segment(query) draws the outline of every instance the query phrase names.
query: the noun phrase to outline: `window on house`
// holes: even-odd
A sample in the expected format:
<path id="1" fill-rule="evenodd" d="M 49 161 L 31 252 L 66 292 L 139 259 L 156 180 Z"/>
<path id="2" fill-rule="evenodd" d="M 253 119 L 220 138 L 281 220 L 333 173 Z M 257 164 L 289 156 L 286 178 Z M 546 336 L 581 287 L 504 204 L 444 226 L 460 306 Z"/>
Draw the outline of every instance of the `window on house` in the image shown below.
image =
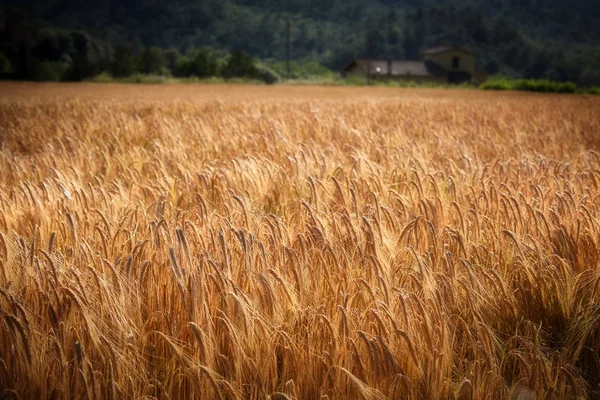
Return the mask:
<path id="1" fill-rule="evenodd" d="M 452 63 L 453 69 L 459 69 L 460 67 L 460 58 L 458 57 L 453 57 L 452 59 Z"/>

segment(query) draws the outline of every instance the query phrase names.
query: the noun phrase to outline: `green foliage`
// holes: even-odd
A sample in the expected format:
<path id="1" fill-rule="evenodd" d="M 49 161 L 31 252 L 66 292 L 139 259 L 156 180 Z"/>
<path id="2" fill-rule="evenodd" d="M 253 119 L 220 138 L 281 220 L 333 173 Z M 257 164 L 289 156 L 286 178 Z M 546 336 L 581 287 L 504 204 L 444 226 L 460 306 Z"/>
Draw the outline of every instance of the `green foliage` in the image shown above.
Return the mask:
<path id="1" fill-rule="evenodd" d="M 113 81 L 120 83 L 127 83 L 150 84 L 174 83 L 178 81 L 176 81 L 169 77 L 162 75 L 143 74 L 139 73 L 135 73 L 135 74 L 115 80 Z"/>
<path id="2" fill-rule="evenodd" d="M 514 82 L 512 86 L 512 90 L 526 91 L 541 92 L 564 93 L 575 93 L 577 90 L 577 86 L 572 82 L 559 82 L 543 79 L 539 80 L 531 79 L 522 79 Z"/>
<path id="3" fill-rule="evenodd" d="M 35 32 L 35 36 L 26 41 L 21 41 L 18 45 L 18 51 L 12 53 L 14 64 L 14 77 L 23 79 L 44 80 L 80 80 L 99 73 L 110 66 L 112 58 L 112 47 L 107 43 L 92 37 L 84 31 L 45 28 Z"/>
<path id="4" fill-rule="evenodd" d="M 589 93 L 591 94 L 600 95 L 600 86 L 595 86 L 597 87 L 593 87 L 589 88 Z"/>
<path id="5" fill-rule="evenodd" d="M 370 55 L 374 58 L 421 59 L 423 49 L 437 45 L 454 44 L 465 45 L 476 52 L 478 67 L 490 74 L 501 74 L 512 78 L 573 82 L 580 86 L 600 86 L 600 6 L 597 0 L 578 0 L 574 3 L 564 0 L 492 0 L 484 2 L 473 0 L 392 0 L 378 1 L 358 0 L 319 2 L 312 0 L 291 0 L 285 4 L 271 0 L 181 0 L 177 5 L 151 0 L 124 1 L 117 7 L 110 0 L 102 0 L 80 7 L 73 1 L 22 0 L 30 6 L 31 17 L 17 7 L 0 7 L 0 43 L 12 43 L 3 50 L 11 65 L 13 79 L 34 79 L 36 62 L 65 62 L 70 66 L 63 79 L 80 80 L 108 70 L 117 78 L 137 73 L 177 76 L 181 78 L 219 76 L 227 61 L 228 55 L 210 50 L 199 56 L 197 50 L 180 55 L 184 49 L 238 49 L 258 59 L 269 60 L 268 66 L 281 77 L 287 78 L 287 67 L 283 61 L 287 52 L 286 21 L 290 21 L 291 47 L 292 52 L 291 79 L 334 81 L 340 68 L 352 58 L 366 56 L 366 37 L 371 38 Z M 224 71 L 225 76 L 250 75 L 256 80 L 255 71 L 240 72 L 230 64 Z M 91 27 L 95 36 L 71 28 Z M 64 24 L 64 29 L 49 29 L 47 24 Z M 564 16 L 567 11 L 570 23 L 566 24 Z"/>
<path id="6" fill-rule="evenodd" d="M 242 51 L 233 51 L 230 56 L 225 66 L 223 67 L 222 74 L 226 79 L 235 78 L 239 78 L 260 79 L 261 75 L 259 70 L 256 66 L 252 57 Z"/>
<path id="7" fill-rule="evenodd" d="M 305 62 L 300 62 L 294 61 L 290 62 L 290 79 L 310 80 L 328 78 L 339 75 L 315 60 Z M 287 77 L 287 62 L 272 62 L 267 64 L 282 77 Z"/>
<path id="8" fill-rule="evenodd" d="M 480 89 L 487 90 L 512 90 L 512 84 L 510 80 L 504 77 L 500 76 L 491 76 L 484 82 L 480 85 Z"/>
<path id="9" fill-rule="evenodd" d="M 107 43 L 91 36 L 87 33 L 82 31 L 70 31 L 64 33 L 62 44 L 66 47 L 61 47 L 62 52 L 60 56 L 60 60 L 68 64 L 68 68 L 65 74 L 65 79 L 74 81 L 78 81 L 97 74 L 110 68 L 113 52 L 112 47 Z M 43 61 L 56 61 L 40 57 L 39 59 Z"/>
<path id="10" fill-rule="evenodd" d="M 262 65 L 262 64 L 257 66 L 258 72 L 258 74 L 263 82 L 267 84 L 274 84 L 280 81 L 281 79 L 280 75 L 275 71 L 267 65 Z"/>
<path id="11" fill-rule="evenodd" d="M 168 71 L 166 66 L 167 60 L 164 53 L 162 49 L 155 47 L 148 47 L 143 50 L 140 57 L 139 65 L 139 69 L 143 74 L 152 75 L 167 75 Z"/>
<path id="12" fill-rule="evenodd" d="M 600 68 L 589 66 L 582 70 L 579 80 L 582 84 L 587 86 L 596 84 L 600 83 Z M 600 51 L 597 56 L 600 57 Z"/>
<path id="13" fill-rule="evenodd" d="M 115 79 L 111 73 L 107 72 L 103 72 L 87 80 L 90 82 L 101 83 L 110 83 L 115 82 Z"/>
<path id="14" fill-rule="evenodd" d="M 173 70 L 173 75 L 177 77 L 191 77 L 193 76 L 192 72 L 192 68 L 190 59 L 184 56 L 179 59 L 177 64 Z"/>
<path id="15" fill-rule="evenodd" d="M 116 77 L 124 77 L 132 75 L 137 69 L 137 65 L 136 58 L 133 52 L 129 46 L 125 45 L 120 45 L 115 49 L 114 58 L 111 68 L 112 75 Z"/>
<path id="16" fill-rule="evenodd" d="M 219 67 L 217 59 L 213 53 L 206 49 L 202 49 L 195 51 L 190 51 L 188 56 L 180 58 L 178 63 L 174 71 L 174 75 L 178 77 L 194 77 L 201 78 L 215 76 L 219 75 Z"/>
<path id="17" fill-rule="evenodd" d="M 171 49 L 164 50 L 164 56 L 166 64 L 167 69 L 170 71 L 175 71 L 175 68 L 176 69 L 180 59 L 181 59 L 181 55 L 178 50 L 174 48 L 169 48 Z"/>
<path id="18" fill-rule="evenodd" d="M 345 85 L 354 86 L 362 86 L 367 84 L 366 80 L 364 78 L 355 76 L 351 76 L 351 77 L 344 78 L 341 82 Z"/>
<path id="19" fill-rule="evenodd" d="M 214 55 L 205 50 L 202 50 L 197 53 L 196 57 L 192 60 L 191 65 L 191 75 L 202 78 L 203 77 L 215 76 L 218 75 L 218 64 L 216 59 Z"/>
<path id="20" fill-rule="evenodd" d="M 536 92 L 559 93 L 575 93 L 579 91 L 577 85 L 572 82 L 560 82 L 544 79 L 537 80 L 533 79 L 523 79 L 513 80 L 500 76 L 492 76 L 479 86 L 484 90 L 506 90 L 529 91 Z"/>

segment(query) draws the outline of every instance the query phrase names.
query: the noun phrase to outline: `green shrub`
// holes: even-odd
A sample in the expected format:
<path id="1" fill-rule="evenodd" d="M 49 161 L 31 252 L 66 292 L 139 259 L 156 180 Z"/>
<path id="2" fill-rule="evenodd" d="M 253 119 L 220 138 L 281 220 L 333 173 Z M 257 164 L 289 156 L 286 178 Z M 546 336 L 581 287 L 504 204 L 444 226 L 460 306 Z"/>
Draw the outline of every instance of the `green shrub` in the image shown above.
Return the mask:
<path id="1" fill-rule="evenodd" d="M 221 84 L 226 82 L 224 78 L 215 76 L 207 77 L 200 78 L 195 76 L 190 76 L 192 77 L 180 78 L 174 79 L 173 81 L 177 83 L 196 84 L 200 83 L 211 84 Z"/>
<path id="2" fill-rule="evenodd" d="M 484 90 L 511 90 L 512 88 L 511 81 L 505 77 L 497 76 L 492 76 L 482 83 L 479 87 Z"/>
<path id="3" fill-rule="evenodd" d="M 267 84 L 273 84 L 279 82 L 281 79 L 280 75 L 272 69 L 265 65 L 257 65 L 258 73 L 262 81 Z"/>
<path id="4" fill-rule="evenodd" d="M 361 77 L 357 76 L 349 76 L 345 78 L 342 81 L 344 85 L 356 86 L 359 86 L 366 85 L 366 78 Z"/>
<path id="5" fill-rule="evenodd" d="M 90 82 L 101 83 L 109 83 L 114 82 L 114 79 L 111 73 L 107 72 L 103 72 L 89 79 Z"/>
<path id="6" fill-rule="evenodd" d="M 579 90 L 574 82 L 560 82 L 544 79 L 527 79 L 511 80 L 504 77 L 497 76 L 489 78 L 478 87 L 484 90 L 507 90 L 526 91 L 550 93 L 575 93 Z"/>
<path id="7" fill-rule="evenodd" d="M 259 85 L 264 83 L 262 80 L 249 78 L 237 77 L 233 77 L 231 78 L 227 78 L 222 82 L 229 84 L 250 84 Z"/>
<path id="8" fill-rule="evenodd" d="M 173 79 L 169 77 L 161 75 L 141 74 L 133 74 L 133 75 L 119 79 L 119 82 L 124 83 L 140 83 L 153 84 L 168 83 L 173 81 Z"/>
<path id="9" fill-rule="evenodd" d="M 259 71 L 255 64 L 254 59 L 243 51 L 233 51 L 231 54 L 222 70 L 222 75 L 227 79 L 237 78 L 256 79 L 262 79 Z"/>
<path id="10" fill-rule="evenodd" d="M 559 82 L 548 80 L 543 79 L 539 80 L 529 79 L 523 79 L 513 82 L 513 90 L 530 91 L 538 92 L 555 93 L 574 93 L 577 91 L 577 87 L 574 83 L 570 82 Z"/>
<path id="11" fill-rule="evenodd" d="M 306 82 L 319 82 L 323 81 L 330 82 L 339 76 L 339 74 L 329 69 L 321 64 L 317 61 L 312 60 L 303 62 L 293 61 L 290 62 L 290 80 Z M 272 61 L 267 63 L 269 67 L 282 77 L 287 78 L 288 66 L 286 62 L 274 62 Z"/>
<path id="12" fill-rule="evenodd" d="M 577 92 L 577 86 L 575 83 L 568 81 L 570 82 L 566 82 L 558 83 L 558 92 L 561 93 L 573 93 Z"/>
<path id="13" fill-rule="evenodd" d="M 594 87 L 581 88 L 578 92 L 582 94 L 599 95 L 600 95 L 600 87 L 598 86 L 592 86 Z"/>

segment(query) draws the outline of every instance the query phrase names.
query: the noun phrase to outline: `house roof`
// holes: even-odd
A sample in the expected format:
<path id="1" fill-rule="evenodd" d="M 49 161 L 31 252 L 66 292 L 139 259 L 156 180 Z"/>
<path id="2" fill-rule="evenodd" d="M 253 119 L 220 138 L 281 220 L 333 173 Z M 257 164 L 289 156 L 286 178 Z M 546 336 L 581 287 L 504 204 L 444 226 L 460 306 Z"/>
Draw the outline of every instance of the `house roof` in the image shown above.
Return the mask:
<path id="1" fill-rule="evenodd" d="M 344 70 L 347 70 L 355 64 L 366 73 L 369 69 L 370 75 L 381 75 L 404 76 L 408 75 L 417 77 L 422 76 L 444 76 L 448 73 L 446 70 L 437 64 L 431 61 L 424 61 L 374 60 L 356 59 L 358 60 L 354 60 L 344 67 Z M 391 72 L 389 69 L 391 64 Z"/>
<path id="2" fill-rule="evenodd" d="M 423 51 L 423 54 L 428 55 L 439 54 L 454 50 L 464 52 L 464 53 L 473 54 L 472 52 L 461 47 L 453 46 L 440 46 L 438 47 L 431 48 Z"/>

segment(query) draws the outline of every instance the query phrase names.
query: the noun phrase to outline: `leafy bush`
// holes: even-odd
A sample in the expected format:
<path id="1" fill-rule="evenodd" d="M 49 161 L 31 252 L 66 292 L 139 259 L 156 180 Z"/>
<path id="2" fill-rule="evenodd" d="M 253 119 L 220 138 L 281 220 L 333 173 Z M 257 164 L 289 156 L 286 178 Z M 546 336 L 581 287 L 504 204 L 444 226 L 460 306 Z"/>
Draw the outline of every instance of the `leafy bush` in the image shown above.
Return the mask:
<path id="1" fill-rule="evenodd" d="M 504 77 L 498 76 L 494 76 L 489 78 L 484 82 L 480 86 L 481 89 L 486 90 L 511 90 L 512 88 L 511 81 Z"/>
<path id="2" fill-rule="evenodd" d="M 544 92 L 551 93 L 574 93 L 577 91 L 577 87 L 574 83 L 570 82 L 559 82 L 548 80 L 543 79 L 539 80 L 529 79 L 523 79 L 515 81 L 512 85 L 512 89 L 522 91 Z"/>
<path id="3" fill-rule="evenodd" d="M 324 79 L 329 80 L 338 76 L 338 74 L 332 71 L 318 62 L 319 61 L 312 61 L 302 62 L 292 61 L 289 66 L 290 72 L 290 78 L 296 80 L 305 80 L 309 81 L 316 80 L 322 80 Z M 276 73 L 283 77 L 287 77 L 287 62 L 270 62 L 269 65 Z"/>
<path id="4" fill-rule="evenodd" d="M 500 76 L 490 77 L 490 78 L 480 85 L 480 88 L 484 90 L 509 90 L 554 93 L 575 93 L 579 90 L 574 82 L 560 82 L 544 79 L 526 79 L 512 80 Z"/>
<path id="5" fill-rule="evenodd" d="M 111 67 L 112 76 L 119 77 L 124 77 L 129 76 L 133 74 L 137 71 L 138 67 L 136 58 L 134 52 L 127 45 L 121 45 L 116 48 L 114 55 L 113 60 Z"/>
<path id="6" fill-rule="evenodd" d="M 345 78 L 344 78 L 342 82 L 345 85 L 359 86 L 366 85 L 366 79 L 362 77 L 356 76 L 349 76 Z"/>
<path id="7" fill-rule="evenodd" d="M 279 74 L 272 69 L 265 65 L 259 65 L 257 68 L 261 79 L 264 83 L 268 84 L 272 84 L 276 83 L 281 80 L 281 78 Z"/>
<path id="8" fill-rule="evenodd" d="M 222 84 L 227 82 L 221 77 L 217 77 L 213 76 L 211 77 L 199 78 L 197 77 L 181 78 L 177 80 L 177 82 L 182 83 L 191 83 L 218 84 Z"/>
<path id="9" fill-rule="evenodd" d="M 114 82 L 114 79 L 111 73 L 107 72 L 103 72 L 89 79 L 90 82 L 101 83 L 109 83 Z"/>
<path id="10" fill-rule="evenodd" d="M 600 87 L 598 86 L 593 86 L 591 87 L 583 88 L 578 91 L 579 93 L 584 94 L 596 95 L 600 95 Z"/>
<path id="11" fill-rule="evenodd" d="M 210 52 L 205 49 L 201 49 L 198 51 L 194 51 L 190 53 L 185 57 L 180 58 L 174 70 L 174 75 L 178 77 L 185 77 L 183 78 L 194 77 L 201 78 L 215 76 L 219 75 L 219 66 L 216 57 Z"/>
<path id="12" fill-rule="evenodd" d="M 136 74 L 126 80 L 130 81 L 127 83 L 146 83 L 150 84 L 165 83 L 169 83 L 173 81 L 171 78 L 163 75 L 159 75 L 147 74 L 149 75 L 141 74 Z"/>
<path id="13" fill-rule="evenodd" d="M 575 93 L 577 90 L 577 86 L 575 83 L 568 81 L 570 82 L 563 82 L 558 84 L 557 87 L 559 93 Z"/>
<path id="14" fill-rule="evenodd" d="M 233 51 L 231 54 L 226 64 L 223 69 L 222 74 L 226 79 L 235 78 L 240 78 L 261 79 L 260 72 L 256 66 L 252 57 L 241 51 Z"/>
<path id="15" fill-rule="evenodd" d="M 152 75 L 164 75 L 168 74 L 166 65 L 167 61 L 165 56 L 163 50 L 157 47 L 148 47 L 143 50 L 140 56 L 139 65 L 141 73 Z"/>
<path id="16" fill-rule="evenodd" d="M 589 93 L 592 94 L 596 95 L 600 95 L 600 86 L 597 86 L 589 88 Z"/>
<path id="17" fill-rule="evenodd" d="M 122 83 L 140 83 L 151 84 L 170 83 L 177 81 L 167 76 L 162 75 L 144 74 L 136 73 L 130 76 L 121 78 L 115 81 Z"/>

